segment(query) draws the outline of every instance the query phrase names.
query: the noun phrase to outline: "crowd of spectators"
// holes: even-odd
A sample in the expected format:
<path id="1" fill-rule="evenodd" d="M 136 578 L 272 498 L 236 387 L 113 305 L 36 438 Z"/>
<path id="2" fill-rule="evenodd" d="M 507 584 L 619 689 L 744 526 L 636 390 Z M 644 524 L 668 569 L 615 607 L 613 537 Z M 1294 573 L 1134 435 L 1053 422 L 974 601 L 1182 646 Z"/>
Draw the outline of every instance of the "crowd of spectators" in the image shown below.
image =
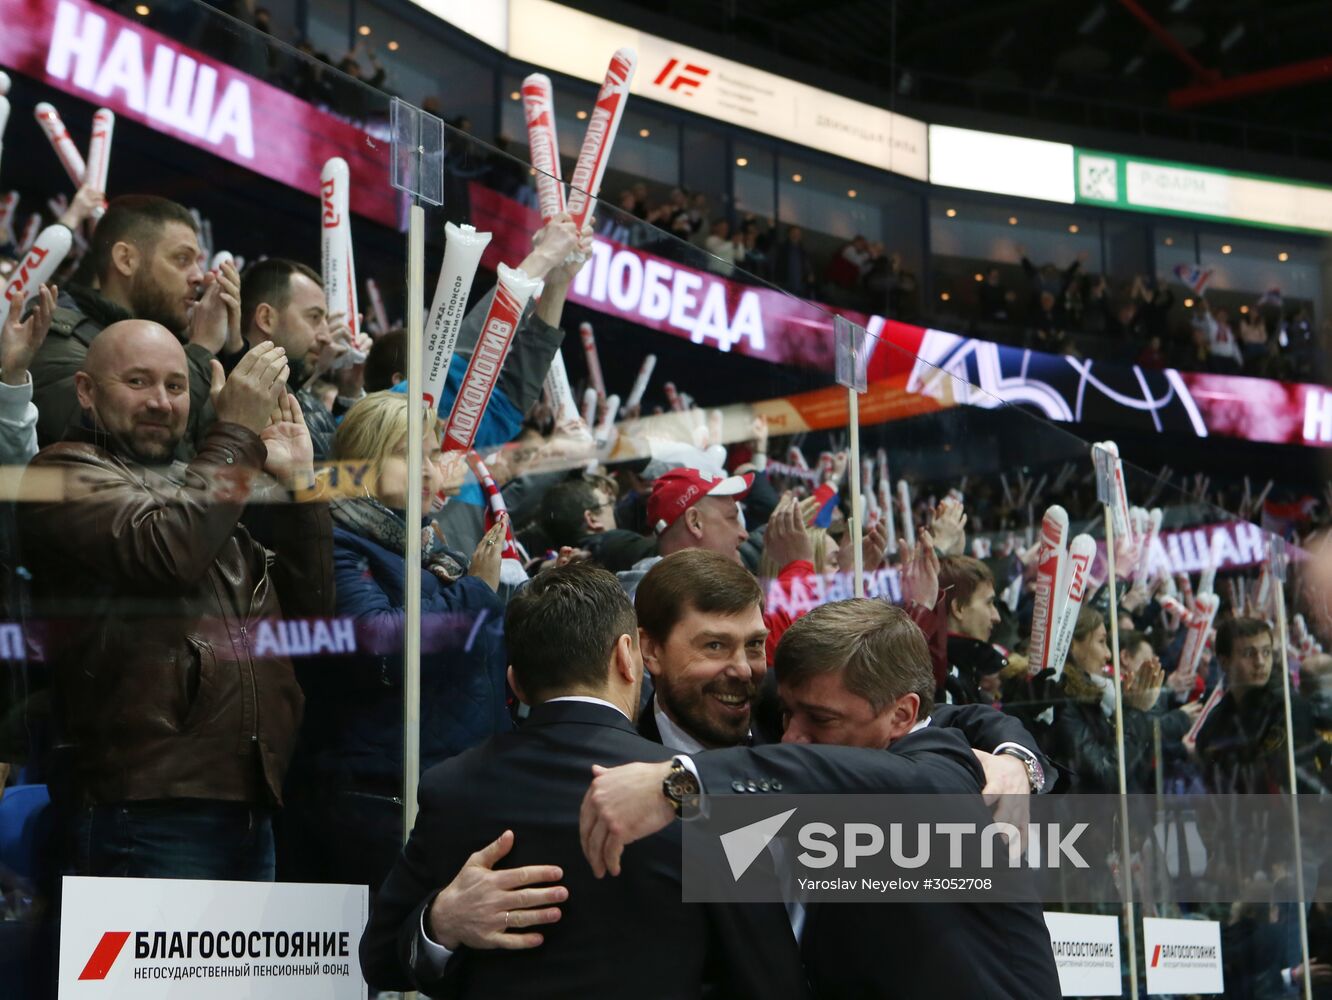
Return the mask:
<path id="1" fill-rule="evenodd" d="M 1242 303 L 1232 292 L 1212 295 L 1237 304 L 1231 309 L 1179 283 L 1140 274 L 1124 279 L 1085 272 L 1086 252 L 1061 269 L 1055 263 L 1034 264 L 1020 247 L 1021 269 L 995 265 L 950 284 L 949 302 L 955 297 L 971 306 L 969 314 L 957 316 L 981 336 L 1045 351 L 1136 364 L 1149 368 L 1176 367 L 1181 369 L 1289 380 L 1320 378 L 1329 330 L 1316 328 L 1307 303 L 1284 301 L 1278 290 L 1271 290 Z"/>
<path id="2" fill-rule="evenodd" d="M 15 297 L 0 329 L 0 454 L 17 487 L 0 542 L 7 619 L 24 626 L 24 655 L 5 660 L 3 770 L 50 787 L 55 874 L 364 883 L 375 898 L 361 956 L 376 989 L 461 989 L 468 996 L 497 995 L 517 981 L 561 995 L 611 995 L 667 941 L 676 982 L 787 995 L 878 995 L 893 984 L 918 997 L 928 984 L 904 979 L 945 932 L 975 936 L 955 995 L 1039 996 L 1058 990 L 1044 926 L 1034 906 L 1001 904 L 1009 937 L 983 932 L 973 904 L 882 911 L 858 927 L 826 911 L 804 926 L 803 957 L 776 907 L 777 932 L 756 939 L 702 919 L 678 899 L 679 848 L 669 787 L 688 797 L 781 777 L 790 792 L 927 789 L 967 795 L 1118 791 L 1115 708 L 1125 716 L 1128 791 L 1323 792 L 1332 786 L 1332 658 L 1296 649 L 1298 687 L 1286 712 L 1271 604 L 1232 586 L 1198 672 L 1180 670 L 1186 622 L 1165 599 L 1176 584 L 1168 570 L 1134 580 L 1135 559 L 1088 595 L 1065 661 L 1029 669 L 1037 557 L 1029 505 L 1061 502 L 1079 520 L 1097 513 L 1088 474 L 1018 504 L 994 482 L 919 483 L 894 516 L 917 540 L 888 538 L 888 510 L 851 521 L 845 452 L 814 459 L 758 418 L 734 441 L 703 411 L 628 413 L 602 442 L 578 419 L 558 420 L 541 387 L 564 337 L 564 299 L 593 237 L 562 215 L 537 230 L 521 269 L 546 285 L 519 323 L 470 455 L 441 450 L 441 433 L 492 298 L 471 305 L 444 396 L 424 423 L 422 482 L 409 481 L 404 331 L 360 335 L 326 304 L 318 271 L 247 246 L 248 268 L 203 258 L 198 222 L 185 207 L 149 194 L 111 199 L 85 188 L 62 219 L 82 248 L 30 302 Z M 714 217 L 706 199 L 679 191 L 655 207 L 631 188 L 619 201 L 640 224 L 631 241 L 660 228 L 708 248 L 720 273 L 741 267 L 825 296 L 879 294 L 886 311 L 914 308 L 916 281 L 885 248 L 856 238 L 820 268 L 804 254 L 800 231 Z M 401 730 L 408 574 L 420 574 L 422 814 L 403 851 Z M 1029 266 L 1030 298 L 1048 349 L 1062 349 L 1078 263 L 1062 272 Z M 1171 293 L 1140 286 L 1135 303 L 1099 305 L 1106 326 L 1160 323 Z M 873 600 L 851 600 L 846 571 L 858 553 L 868 574 L 897 582 Z M 586 936 L 609 919 L 625 931 L 625 951 L 604 964 Z M 1283 956 L 1264 952 L 1239 974 L 1295 975 Z M 1124 626 L 1116 662 L 1105 641 L 1113 588 Z M 560 866 L 544 878 L 499 864 L 514 848 L 526 864 Z M 1206 310 L 1209 349 L 1228 317 Z M 407 565 L 407 538 L 420 533 L 421 565 Z M 408 497 L 419 493 L 426 516 L 408 524 Z M 1016 306 L 1007 292 L 989 291 L 992 308 Z M 532 963 L 513 965 L 505 950 L 528 950 Z"/>

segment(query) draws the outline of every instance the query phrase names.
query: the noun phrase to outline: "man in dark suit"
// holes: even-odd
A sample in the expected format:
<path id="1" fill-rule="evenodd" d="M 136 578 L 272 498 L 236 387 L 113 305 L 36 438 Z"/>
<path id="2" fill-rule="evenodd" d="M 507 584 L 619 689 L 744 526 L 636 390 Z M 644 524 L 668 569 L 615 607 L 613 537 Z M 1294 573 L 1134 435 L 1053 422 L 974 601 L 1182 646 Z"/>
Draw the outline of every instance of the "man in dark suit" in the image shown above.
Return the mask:
<path id="1" fill-rule="evenodd" d="M 673 554 L 655 565 L 640 583 L 635 596 L 639 644 L 655 690 L 637 719 L 638 732 L 646 738 L 687 753 L 740 745 L 761 745 L 782 740 L 780 709 L 762 713 L 765 689 L 773 687 L 767 666 L 761 589 L 755 578 L 735 562 L 704 550 L 687 550 Z M 987 752 L 982 758 L 988 794 L 1006 794 L 1046 791 L 1047 765 L 1033 738 L 1019 721 L 988 706 L 938 706 L 931 725 L 959 729 L 972 747 Z"/>
<path id="2" fill-rule="evenodd" d="M 979 795 L 986 775 L 960 732 L 932 724 L 934 679 L 924 636 L 904 612 L 880 601 L 856 600 L 824 605 L 792 625 L 779 644 L 775 666 L 787 723 L 782 746 L 742 747 L 704 752 L 662 764 L 636 764 L 599 773 L 588 792 L 581 815 L 584 851 L 596 874 L 619 874 L 623 846 L 670 823 L 689 796 L 745 789 L 750 792 L 903 792 Z M 1035 903 L 932 903 L 814 906 L 792 915 L 810 985 L 819 998 L 882 996 L 947 1000 L 1059 997 L 1058 977 L 1040 907 Z M 966 956 L 943 973 L 933 957 L 946 947 L 948 954 Z"/>
<path id="3" fill-rule="evenodd" d="M 510 684 L 533 711 L 521 731 L 497 737 L 428 771 L 422 778 L 419 815 L 408 844 L 382 887 L 360 947 L 365 978 L 376 988 L 415 988 L 440 997 L 698 997 L 711 989 L 724 997 L 800 998 L 809 995 L 780 908 L 714 907 L 681 903 L 679 828 L 645 839 L 625 853 L 624 880 L 596 880 L 579 855 L 578 809 L 593 765 L 668 759 L 671 751 L 643 739 L 632 730 L 642 677 L 634 614 L 614 575 L 578 564 L 542 573 L 510 602 L 506 619 Z"/>

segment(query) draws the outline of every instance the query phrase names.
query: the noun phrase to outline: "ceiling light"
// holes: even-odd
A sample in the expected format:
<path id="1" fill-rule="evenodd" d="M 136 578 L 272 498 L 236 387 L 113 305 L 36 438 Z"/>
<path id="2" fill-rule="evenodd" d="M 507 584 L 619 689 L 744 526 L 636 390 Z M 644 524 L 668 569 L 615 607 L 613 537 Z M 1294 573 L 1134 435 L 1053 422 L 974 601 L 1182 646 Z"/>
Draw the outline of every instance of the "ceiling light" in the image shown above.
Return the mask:
<path id="1" fill-rule="evenodd" d="M 1011 225 L 1018 225 L 1018 218 L 1015 216 L 1010 216 L 1008 219 L 1008 223 Z"/>
<path id="2" fill-rule="evenodd" d="M 792 175 L 792 181 L 796 183 L 801 183 L 803 179 L 802 175 L 798 173 Z"/>
<path id="3" fill-rule="evenodd" d="M 735 162 L 738 167 L 744 167 L 748 165 L 748 159 L 744 157 L 738 157 Z"/>
<path id="4" fill-rule="evenodd" d="M 145 4 L 139 4 L 134 7 L 134 13 L 140 16 L 147 16 L 151 11 L 149 6 Z"/>
<path id="5" fill-rule="evenodd" d="M 984 281 L 984 275 L 978 272 L 974 274 L 974 280 L 979 283 Z"/>
<path id="6" fill-rule="evenodd" d="M 576 118 L 579 120 L 585 120 L 588 116 L 588 112 L 584 110 L 580 110 L 576 112 Z"/>
<path id="7" fill-rule="evenodd" d="M 854 189 L 849 189 L 847 193 L 849 198 L 857 198 L 857 191 Z"/>
<path id="8" fill-rule="evenodd" d="M 1184 306 L 1187 308 L 1192 308 L 1194 304 L 1194 300 L 1191 298 L 1185 298 L 1183 301 Z"/>
<path id="9" fill-rule="evenodd" d="M 399 43 L 395 40 L 390 40 L 387 44 L 387 48 L 391 51 L 396 51 L 400 48 Z"/>
<path id="10" fill-rule="evenodd" d="M 515 101 L 519 101 L 521 98 L 521 93 L 518 91 L 514 91 L 509 94 L 511 100 Z"/>
<path id="11" fill-rule="evenodd" d="M 1239 308 L 1239 312 L 1242 314 L 1247 314 L 1249 310 L 1248 305 L 1241 305 Z"/>
<path id="12" fill-rule="evenodd" d="M 1289 258 L 1289 254 L 1283 250 L 1277 255 L 1277 259 L 1281 262 L 1286 262 Z"/>
<path id="13" fill-rule="evenodd" d="M 1174 237 L 1166 237 L 1164 240 L 1164 244 L 1167 246 L 1174 246 Z"/>
<path id="14" fill-rule="evenodd" d="M 643 138 L 648 138 L 651 134 L 649 129 L 645 128 L 639 129 L 639 136 Z"/>
<path id="15" fill-rule="evenodd" d="M 1072 234 L 1077 234 L 1079 231 L 1079 226 L 1075 224 L 1070 224 L 1068 227 L 1068 232 Z"/>
<path id="16" fill-rule="evenodd" d="M 957 211 L 953 208 L 948 208 L 945 213 L 947 217 L 952 218 L 957 215 Z"/>
<path id="17" fill-rule="evenodd" d="M 362 25 L 358 27 L 358 34 L 364 37 L 372 34 L 372 30 L 370 26 L 366 25 Z"/>
<path id="18" fill-rule="evenodd" d="M 1227 255 L 1232 253 L 1232 245 L 1226 244 L 1221 246 L 1221 253 Z"/>
<path id="19" fill-rule="evenodd" d="M 945 302 L 950 300 L 950 293 L 945 291 L 940 294 L 940 299 Z"/>

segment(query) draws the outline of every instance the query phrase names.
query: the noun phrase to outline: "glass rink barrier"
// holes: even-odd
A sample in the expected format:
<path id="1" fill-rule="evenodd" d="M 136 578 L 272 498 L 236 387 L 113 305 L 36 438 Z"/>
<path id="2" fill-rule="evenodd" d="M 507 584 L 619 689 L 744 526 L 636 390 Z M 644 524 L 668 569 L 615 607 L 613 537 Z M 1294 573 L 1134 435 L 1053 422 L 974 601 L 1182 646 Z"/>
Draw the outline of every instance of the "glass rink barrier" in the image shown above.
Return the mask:
<path id="1" fill-rule="evenodd" d="M 1155 372 L 1142 409 L 1089 362 L 1005 347 L 800 299 L 754 275 L 776 271 L 749 233 L 712 225 L 682 190 L 652 225 L 621 195 L 652 150 L 645 130 L 619 129 L 635 54 L 608 50 L 606 82 L 572 105 L 538 74 L 514 83 L 522 127 L 502 149 L 387 93 L 368 49 L 332 65 L 194 2 L 134 6 L 74 0 L 0 0 L 7 112 L 0 163 L 0 266 L 9 310 L 0 340 L 0 670 L 0 994 L 17 997 L 570 996 L 1316 996 L 1327 986 L 1327 891 L 1321 878 L 1328 745 L 1325 509 L 1302 486 L 1204 462 L 1185 392 Z M 943 831 L 948 801 L 1003 837 L 1017 891 L 965 851 L 944 870 L 910 862 L 901 838 Z M 924 975 L 958 934 L 970 955 L 949 983 Z"/>

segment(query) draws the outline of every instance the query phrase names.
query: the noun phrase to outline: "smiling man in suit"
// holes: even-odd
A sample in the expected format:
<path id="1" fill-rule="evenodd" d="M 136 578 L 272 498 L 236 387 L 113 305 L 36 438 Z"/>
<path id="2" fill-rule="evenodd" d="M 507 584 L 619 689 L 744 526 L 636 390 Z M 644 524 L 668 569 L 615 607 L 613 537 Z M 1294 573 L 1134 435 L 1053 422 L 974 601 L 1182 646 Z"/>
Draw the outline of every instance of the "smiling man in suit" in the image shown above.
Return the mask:
<path id="1" fill-rule="evenodd" d="M 592 765 L 669 759 L 671 751 L 636 734 L 633 725 L 643 675 L 633 610 L 614 576 L 590 565 L 576 564 L 542 573 L 509 603 L 506 620 L 510 685 L 533 710 L 520 731 L 501 735 L 433 768 L 422 777 L 419 816 L 405 849 L 382 887 L 360 946 L 365 978 L 378 989 L 415 988 L 439 997 L 582 997 L 693 998 L 706 995 L 800 1000 L 809 994 L 780 910 L 682 903 L 679 828 L 646 839 L 625 854 L 624 880 L 596 880 L 580 856 L 577 813 Z M 776 936 L 774 948 L 758 948 L 755 943 Z"/>
<path id="2" fill-rule="evenodd" d="M 932 717 L 934 680 L 925 637 L 904 611 L 883 602 L 860 599 L 821 606 L 790 626 L 777 649 L 775 667 L 785 720 L 784 745 L 707 750 L 659 764 L 635 764 L 597 773 L 585 799 L 581 817 L 584 852 L 596 875 L 621 871 L 620 851 L 641 836 L 670 826 L 685 801 L 714 792 L 861 793 L 906 792 L 978 796 L 985 783 L 984 771 L 960 730 L 939 726 Z M 792 922 L 811 987 L 819 998 L 882 996 L 942 1000 L 1058 998 L 1058 975 L 1040 907 L 1035 903 L 940 903 L 817 906 L 792 911 Z M 966 955 L 943 976 L 932 956 Z"/>

